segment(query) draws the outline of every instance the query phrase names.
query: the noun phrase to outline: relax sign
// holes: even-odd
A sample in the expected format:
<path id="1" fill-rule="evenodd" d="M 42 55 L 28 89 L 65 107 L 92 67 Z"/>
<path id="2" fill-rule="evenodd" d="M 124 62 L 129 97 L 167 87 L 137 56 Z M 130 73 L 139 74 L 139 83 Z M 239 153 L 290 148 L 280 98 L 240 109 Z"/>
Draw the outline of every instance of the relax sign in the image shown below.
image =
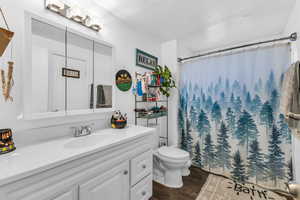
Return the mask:
<path id="1" fill-rule="evenodd" d="M 155 68 L 158 64 L 158 58 L 143 51 L 138 49 L 136 49 L 136 65 L 138 66 L 152 70 L 156 69 Z"/>

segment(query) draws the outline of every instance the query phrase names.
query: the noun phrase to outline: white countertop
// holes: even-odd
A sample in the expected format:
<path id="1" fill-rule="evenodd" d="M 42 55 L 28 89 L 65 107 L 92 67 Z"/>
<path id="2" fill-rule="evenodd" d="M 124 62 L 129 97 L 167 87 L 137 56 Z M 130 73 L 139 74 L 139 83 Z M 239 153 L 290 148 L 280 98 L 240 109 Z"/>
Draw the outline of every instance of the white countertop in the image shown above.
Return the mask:
<path id="1" fill-rule="evenodd" d="M 29 176 L 57 166 L 76 159 L 81 158 L 87 155 L 104 150 L 109 148 L 132 140 L 136 138 L 144 136 L 152 132 L 155 129 L 131 125 L 124 129 L 105 129 L 96 131 L 90 135 L 75 138 L 75 137 L 62 138 L 54 140 L 20 148 L 16 145 L 17 149 L 13 152 L 6 154 L 0 156 L 0 185 L 3 185 L 21 178 Z"/>

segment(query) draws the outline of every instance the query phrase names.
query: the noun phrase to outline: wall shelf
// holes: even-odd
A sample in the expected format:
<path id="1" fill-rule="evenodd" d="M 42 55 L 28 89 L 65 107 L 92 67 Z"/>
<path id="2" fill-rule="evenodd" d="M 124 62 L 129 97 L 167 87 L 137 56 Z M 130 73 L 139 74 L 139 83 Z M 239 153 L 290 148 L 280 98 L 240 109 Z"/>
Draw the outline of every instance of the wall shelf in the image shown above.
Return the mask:
<path id="1" fill-rule="evenodd" d="M 157 103 L 161 102 L 165 102 L 165 103 L 169 101 L 167 100 L 162 100 L 152 101 L 148 101 L 138 100 L 135 102 L 140 103 L 151 103 L 149 102 L 154 103 L 159 102 Z"/>
<path id="2" fill-rule="evenodd" d="M 158 119 L 161 118 L 166 117 L 166 137 L 159 136 L 161 137 L 158 137 L 165 140 L 165 144 L 168 145 L 168 105 L 168 100 L 167 96 L 166 99 L 153 101 L 142 100 L 138 100 L 138 98 L 136 94 L 135 97 L 135 110 L 138 109 L 138 104 L 141 103 L 155 103 L 155 105 L 157 108 L 159 103 L 163 103 L 166 104 L 166 111 L 161 111 L 161 113 L 157 113 L 149 114 L 141 117 L 139 112 L 135 112 L 135 125 L 139 124 L 138 123 L 138 119 L 145 120 L 147 121 L 147 128 L 149 125 L 149 120 L 155 120 L 157 126 L 158 124 Z M 160 85 L 147 85 L 148 88 L 158 89 L 162 86 Z M 135 73 L 137 77 L 137 75 L 141 75 L 142 74 L 136 73 Z M 146 94 L 146 95 L 148 99 L 148 94 Z"/>
<path id="3" fill-rule="evenodd" d="M 169 114 L 168 113 L 167 111 L 163 112 L 150 114 L 146 114 L 143 116 L 138 116 L 137 118 L 146 119 L 154 119 L 158 118 L 165 117 Z M 138 113 L 138 115 L 142 114 L 140 113 Z"/>

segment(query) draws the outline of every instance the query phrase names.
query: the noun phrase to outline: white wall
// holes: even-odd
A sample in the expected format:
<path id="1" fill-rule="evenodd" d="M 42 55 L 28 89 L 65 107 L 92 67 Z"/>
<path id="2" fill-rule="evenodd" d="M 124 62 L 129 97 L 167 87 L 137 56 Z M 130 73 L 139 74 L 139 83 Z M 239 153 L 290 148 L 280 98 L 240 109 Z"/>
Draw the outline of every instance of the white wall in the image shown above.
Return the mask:
<path id="1" fill-rule="evenodd" d="M 285 35 L 288 35 L 294 32 L 297 32 L 298 34 L 298 39 L 297 41 L 292 43 L 293 44 L 294 52 L 296 52 L 295 59 L 296 59 L 298 55 L 300 59 L 299 52 L 300 54 L 300 42 L 299 38 L 300 30 L 300 25 L 299 21 L 300 13 L 299 14 L 300 6 L 300 2 L 298 1 L 296 1 L 295 5 L 290 15 L 290 17 L 288 21 L 285 29 L 284 32 Z"/>
<path id="2" fill-rule="evenodd" d="M 300 58 L 300 40 L 299 36 L 300 32 L 300 25 L 299 21 L 300 17 L 300 2 L 298 1 L 297 0 L 293 10 L 290 15 L 290 17 L 284 32 L 285 35 L 291 34 L 293 32 L 297 32 L 298 34 L 298 39 L 297 41 L 292 43 L 292 56 L 293 61 L 299 60 Z M 300 137 L 294 137 L 294 163 L 296 175 L 296 180 L 299 184 L 300 182 L 300 155 L 299 157 L 300 149 Z"/>
<path id="3" fill-rule="evenodd" d="M 179 142 L 178 123 L 178 101 L 179 95 L 178 91 L 181 65 L 177 61 L 178 58 L 188 57 L 192 55 L 194 53 L 187 48 L 185 47 L 183 43 L 176 40 L 170 40 L 172 41 L 168 41 L 161 44 L 161 64 L 162 66 L 166 65 L 171 71 L 176 82 L 177 88 L 172 89 L 171 91 L 171 95 L 169 99 L 169 116 L 168 120 L 169 134 L 169 145 L 177 145 L 177 147 Z"/>
<path id="4" fill-rule="evenodd" d="M 5 103 L 2 97 L 0 97 L 0 128 L 13 128 L 15 135 L 17 141 L 18 139 L 20 145 L 27 139 L 31 138 L 30 132 L 37 138 L 41 135 L 51 138 L 60 135 L 70 134 L 69 127 L 75 122 L 88 123 L 95 120 L 97 128 L 108 124 L 110 116 L 110 114 L 103 115 L 95 114 L 87 116 L 78 116 L 70 118 L 64 118 L 30 121 L 18 120 L 17 118 L 22 115 L 23 109 L 23 94 L 22 85 L 23 81 L 31 81 L 29 80 L 22 80 L 22 72 L 26 71 L 27 66 L 23 64 L 24 58 L 24 11 L 28 11 L 61 24 L 66 25 L 76 30 L 108 42 L 112 44 L 116 47 L 115 72 L 124 68 L 128 70 L 133 76 L 135 71 L 143 72 L 143 69 L 135 66 L 135 48 L 140 48 L 156 56 L 160 57 L 160 45 L 159 41 L 152 37 L 133 29 L 122 22 L 109 13 L 93 4 L 91 0 L 78 0 L 81 6 L 87 9 L 91 8 L 92 11 L 98 15 L 102 23 L 103 29 L 98 34 L 88 29 L 68 20 L 54 14 L 44 9 L 44 0 L 28 0 L 24 1 L 16 0 L 1 0 L 0 5 L 6 14 L 11 30 L 15 31 L 15 36 L 13 40 L 13 60 L 15 64 L 14 80 L 15 84 L 12 90 L 12 95 L 15 101 Z M 134 97 L 131 92 L 126 92 L 116 91 L 116 108 L 129 114 L 129 123 L 134 123 Z M 0 67 L 5 69 L 10 56 L 10 50 L 7 50 L 4 56 L 0 57 Z M 53 124 L 60 125 L 64 128 L 56 129 L 51 128 Z M 41 132 L 40 127 L 45 127 Z"/>
<path id="5" fill-rule="evenodd" d="M 178 55 L 177 41 L 175 40 L 174 40 L 162 43 L 161 48 L 161 62 L 163 66 L 166 65 L 171 71 L 176 82 L 176 85 L 178 85 L 178 80 L 179 76 L 177 59 Z M 169 98 L 169 116 L 168 120 L 169 128 L 169 145 L 177 145 L 178 143 L 178 134 L 177 119 L 178 113 L 177 115 L 178 101 L 178 90 L 179 89 L 175 88 L 171 90 L 171 94 Z"/>

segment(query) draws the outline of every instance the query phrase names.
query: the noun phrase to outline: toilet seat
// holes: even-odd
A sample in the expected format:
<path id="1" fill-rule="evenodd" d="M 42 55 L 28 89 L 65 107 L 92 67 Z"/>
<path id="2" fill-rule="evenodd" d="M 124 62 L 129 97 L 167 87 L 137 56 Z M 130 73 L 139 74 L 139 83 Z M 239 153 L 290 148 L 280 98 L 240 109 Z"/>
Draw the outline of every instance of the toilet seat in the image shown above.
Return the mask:
<path id="1" fill-rule="evenodd" d="M 189 160 L 190 156 L 188 152 L 185 151 L 175 147 L 167 147 L 165 146 L 158 149 L 158 154 L 163 157 L 167 159 L 177 160 L 178 161 Z"/>

